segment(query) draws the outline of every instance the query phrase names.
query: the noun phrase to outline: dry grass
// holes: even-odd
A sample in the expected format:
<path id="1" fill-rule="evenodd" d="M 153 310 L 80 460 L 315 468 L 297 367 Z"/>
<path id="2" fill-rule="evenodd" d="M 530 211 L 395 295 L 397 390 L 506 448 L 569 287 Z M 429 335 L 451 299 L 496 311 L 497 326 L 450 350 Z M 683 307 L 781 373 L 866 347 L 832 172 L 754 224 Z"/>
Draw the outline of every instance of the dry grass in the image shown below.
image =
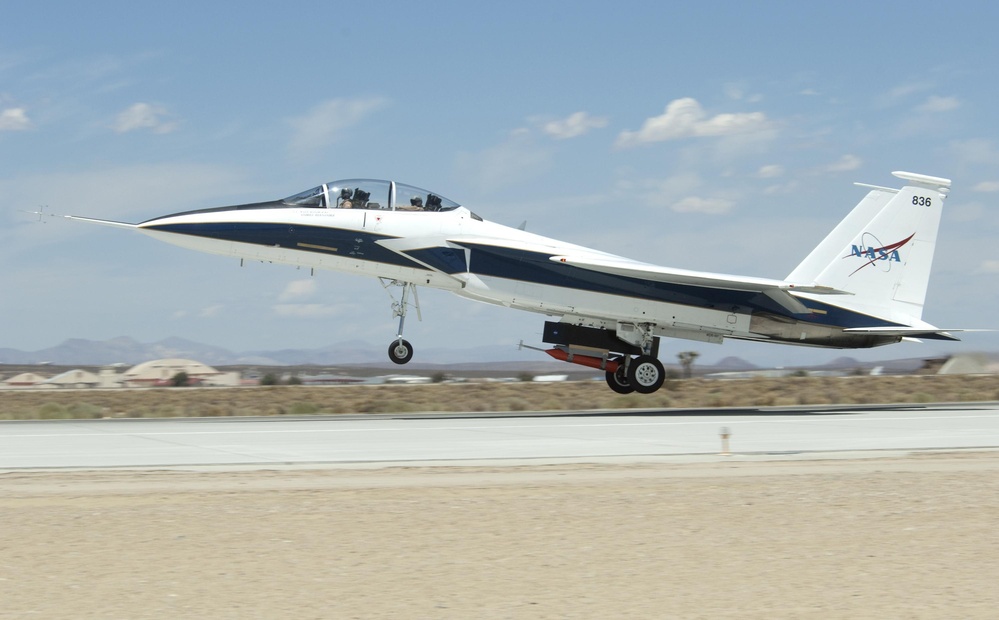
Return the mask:
<path id="1" fill-rule="evenodd" d="M 993 376 L 920 376 L 824 378 L 800 377 L 769 379 L 672 381 L 653 395 L 618 395 L 598 381 L 558 383 L 387 385 L 319 387 L 291 386 L 248 388 L 167 388 L 147 390 L 14 390 L 0 392 L 0 419 L 14 420 L 119 417 L 205 417 L 428 412 L 542 411 L 647 408 L 680 408 L 946 402 L 988 401 L 999 400 L 999 377 Z"/>

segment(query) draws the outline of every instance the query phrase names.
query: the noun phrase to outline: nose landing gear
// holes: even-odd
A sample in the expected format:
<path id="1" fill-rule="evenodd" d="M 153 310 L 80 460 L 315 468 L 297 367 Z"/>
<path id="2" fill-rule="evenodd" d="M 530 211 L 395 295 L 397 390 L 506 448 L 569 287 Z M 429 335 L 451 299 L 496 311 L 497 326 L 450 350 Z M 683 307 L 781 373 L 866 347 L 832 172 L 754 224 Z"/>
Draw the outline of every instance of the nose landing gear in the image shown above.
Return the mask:
<path id="1" fill-rule="evenodd" d="M 389 345 L 388 350 L 389 359 L 396 364 L 405 364 L 410 361 L 413 355 L 413 349 L 411 344 L 406 340 L 400 337 L 398 340 L 394 341 Z"/>
<path id="2" fill-rule="evenodd" d="M 404 282 L 380 278 L 381 284 L 392 299 L 393 318 L 398 317 L 399 323 L 397 337 L 388 347 L 388 356 L 392 362 L 400 365 L 408 363 L 413 357 L 414 350 L 411 344 L 402 337 L 405 320 L 410 304 L 416 309 L 418 320 L 422 320 L 418 297 L 416 291 L 416 285 L 410 282 Z M 397 301 L 391 291 L 390 287 L 401 287 L 401 300 Z M 412 293 L 413 303 L 409 301 L 409 294 Z"/>

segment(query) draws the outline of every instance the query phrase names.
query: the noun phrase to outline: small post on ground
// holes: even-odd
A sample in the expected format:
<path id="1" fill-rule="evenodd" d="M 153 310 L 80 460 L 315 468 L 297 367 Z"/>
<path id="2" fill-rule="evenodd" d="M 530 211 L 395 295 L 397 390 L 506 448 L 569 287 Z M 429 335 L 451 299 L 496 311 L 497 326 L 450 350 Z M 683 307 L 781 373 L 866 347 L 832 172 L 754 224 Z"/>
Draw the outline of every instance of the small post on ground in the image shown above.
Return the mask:
<path id="1" fill-rule="evenodd" d="M 720 453 L 721 456 L 731 456 L 730 447 L 729 448 L 730 429 L 727 427 L 721 427 L 720 432 L 721 441 L 722 445 L 722 449 Z"/>

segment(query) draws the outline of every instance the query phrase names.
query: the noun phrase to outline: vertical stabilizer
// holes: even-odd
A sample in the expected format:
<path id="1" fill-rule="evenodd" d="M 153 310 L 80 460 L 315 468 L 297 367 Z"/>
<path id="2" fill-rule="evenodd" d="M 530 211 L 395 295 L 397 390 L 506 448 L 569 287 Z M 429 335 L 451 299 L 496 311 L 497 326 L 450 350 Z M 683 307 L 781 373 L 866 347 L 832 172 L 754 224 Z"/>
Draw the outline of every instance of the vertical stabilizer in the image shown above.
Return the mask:
<path id="1" fill-rule="evenodd" d="M 853 294 L 821 299 L 852 310 L 904 324 L 912 324 L 920 320 L 925 299 L 943 203 L 951 184 L 951 180 L 906 172 L 893 172 L 895 176 L 907 182 L 900 190 L 870 186 L 869 192 L 853 210 L 805 259 L 787 278 L 791 282 L 829 287 Z"/>

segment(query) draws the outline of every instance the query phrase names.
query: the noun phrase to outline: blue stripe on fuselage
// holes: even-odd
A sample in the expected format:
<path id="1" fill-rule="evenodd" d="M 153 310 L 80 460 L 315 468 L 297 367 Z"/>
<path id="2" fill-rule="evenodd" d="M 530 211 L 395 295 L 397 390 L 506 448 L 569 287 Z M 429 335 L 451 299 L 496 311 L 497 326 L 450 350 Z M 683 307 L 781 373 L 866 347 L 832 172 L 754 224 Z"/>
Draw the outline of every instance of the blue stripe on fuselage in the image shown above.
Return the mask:
<path id="1" fill-rule="evenodd" d="M 470 262 L 472 272 L 481 275 L 561 287 L 736 313 L 751 313 L 762 312 L 785 317 L 791 320 L 838 327 L 864 327 L 897 326 L 898 324 L 811 300 L 801 300 L 810 308 L 822 312 L 805 315 L 794 315 L 767 296 L 756 292 L 712 288 L 669 283 L 603 273 L 549 260 L 552 254 L 526 251 L 512 248 L 470 243 L 461 243 L 472 250 Z"/>
<path id="2" fill-rule="evenodd" d="M 406 254 L 444 273 L 449 274 L 466 273 L 468 270 L 464 251 L 442 246 L 425 248 L 406 251 Z"/>
<path id="3" fill-rule="evenodd" d="M 171 233 L 189 235 L 221 240 L 272 247 L 280 247 L 298 251 L 333 255 L 419 269 L 426 269 L 422 265 L 377 244 L 377 240 L 395 238 L 387 235 L 377 235 L 361 231 L 286 223 L 210 223 L 145 225 L 144 228 Z"/>

